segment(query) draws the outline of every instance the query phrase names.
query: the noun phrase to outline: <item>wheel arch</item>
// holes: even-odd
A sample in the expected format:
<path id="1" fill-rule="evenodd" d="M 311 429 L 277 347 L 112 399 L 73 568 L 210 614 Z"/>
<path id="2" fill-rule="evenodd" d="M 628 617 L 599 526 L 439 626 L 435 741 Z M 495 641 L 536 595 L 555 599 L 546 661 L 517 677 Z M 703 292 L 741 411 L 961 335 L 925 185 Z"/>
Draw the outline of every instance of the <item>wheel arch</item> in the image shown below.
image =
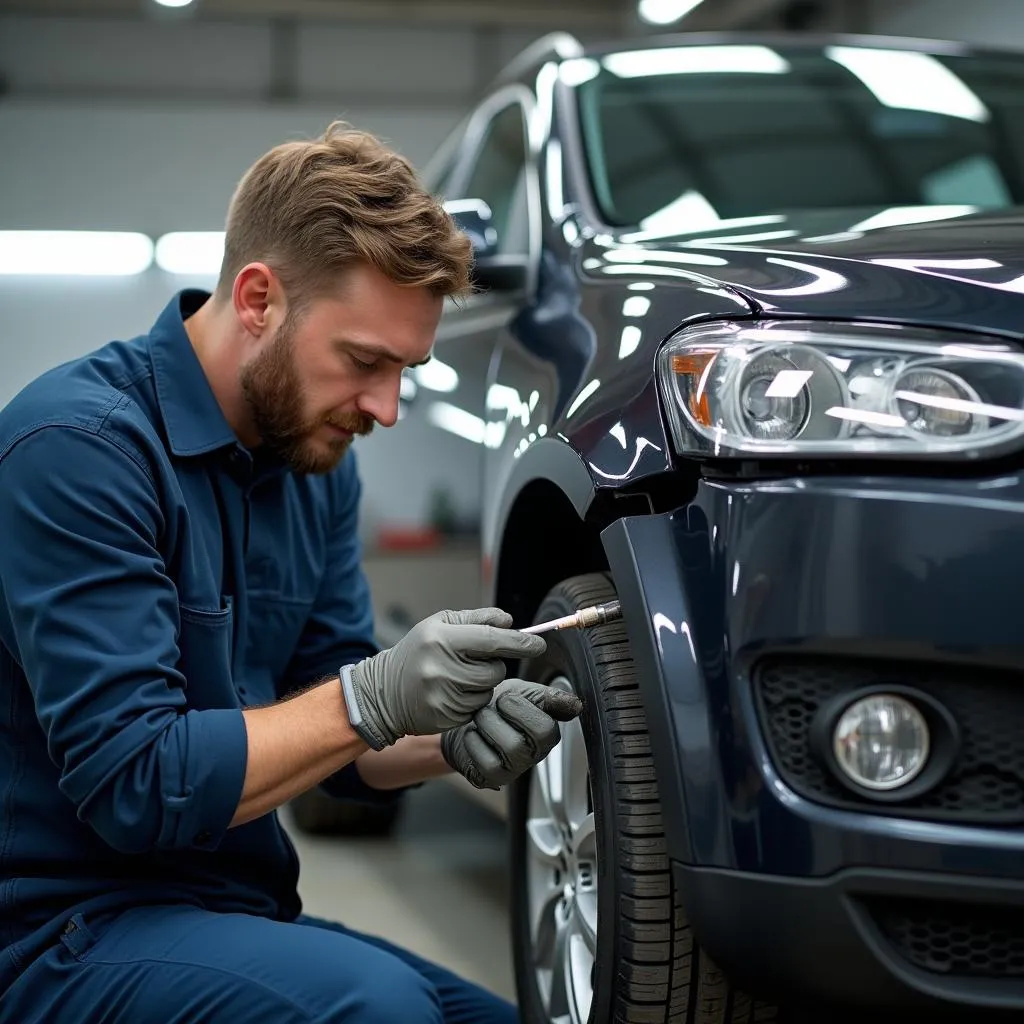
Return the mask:
<path id="1" fill-rule="evenodd" d="M 575 504 L 560 486 L 550 479 L 534 478 L 522 487 L 511 506 L 502 531 L 495 575 L 495 604 L 511 613 L 517 626 L 528 624 L 549 590 L 563 579 L 589 572 L 607 571 L 608 563 L 601 541 L 599 527 L 580 515 Z"/>
<path id="2" fill-rule="evenodd" d="M 527 625 L 549 589 L 561 580 L 586 573 L 610 571 L 609 560 L 602 532 L 618 519 L 633 514 L 645 515 L 678 503 L 691 490 L 688 484 L 681 492 L 675 473 L 645 479 L 642 487 L 626 486 L 618 489 L 597 486 L 587 466 L 573 448 L 563 440 L 547 437 L 532 444 L 516 462 L 504 483 L 491 528 L 486 529 L 493 558 L 485 561 L 485 575 L 489 580 L 492 603 L 511 612 L 517 625 Z"/>

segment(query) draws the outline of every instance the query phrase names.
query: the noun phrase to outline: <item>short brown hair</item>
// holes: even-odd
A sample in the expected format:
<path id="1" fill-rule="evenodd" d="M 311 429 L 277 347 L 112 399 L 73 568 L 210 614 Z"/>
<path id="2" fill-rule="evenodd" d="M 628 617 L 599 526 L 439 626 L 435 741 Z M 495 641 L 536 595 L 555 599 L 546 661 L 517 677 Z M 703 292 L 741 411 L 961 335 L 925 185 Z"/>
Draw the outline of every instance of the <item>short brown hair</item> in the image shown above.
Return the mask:
<path id="1" fill-rule="evenodd" d="M 232 196 L 227 218 L 224 256 L 217 290 L 220 298 L 228 298 L 236 274 L 250 261 L 266 262 L 281 279 L 290 299 L 299 303 L 330 286 L 343 269 L 360 261 L 369 264 L 399 285 L 426 287 L 437 295 L 458 297 L 470 291 L 471 244 L 439 202 L 420 185 L 412 164 L 372 135 L 335 121 L 318 140 L 286 142 L 270 150 L 247 171 Z"/>

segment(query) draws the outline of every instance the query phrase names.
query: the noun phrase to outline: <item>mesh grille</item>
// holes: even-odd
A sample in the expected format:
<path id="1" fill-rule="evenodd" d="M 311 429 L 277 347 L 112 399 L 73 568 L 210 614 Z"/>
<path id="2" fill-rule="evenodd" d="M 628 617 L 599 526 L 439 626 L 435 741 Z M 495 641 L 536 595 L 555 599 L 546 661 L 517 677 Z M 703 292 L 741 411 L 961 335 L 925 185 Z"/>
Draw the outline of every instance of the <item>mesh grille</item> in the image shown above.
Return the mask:
<path id="1" fill-rule="evenodd" d="M 949 669 L 900 664 L 886 665 L 838 663 L 825 659 L 766 659 L 755 672 L 755 687 L 763 728 L 778 771 L 793 789 L 810 798 L 844 806 L 863 807 L 865 803 L 836 783 L 815 758 L 809 742 L 810 725 L 818 709 L 832 697 L 870 685 L 911 685 L 936 698 L 950 711 L 961 729 L 961 750 L 953 770 L 940 785 L 923 796 L 891 807 L 871 802 L 874 812 L 942 820 L 1012 823 L 1024 822 L 1024 676 L 961 668 Z"/>
<path id="2" fill-rule="evenodd" d="M 885 936 L 907 960 L 919 968 L 944 975 L 1011 979 L 1024 978 L 1024 911 L 1019 909 L 904 900 L 891 904 L 875 903 L 871 910 L 876 923 Z"/>

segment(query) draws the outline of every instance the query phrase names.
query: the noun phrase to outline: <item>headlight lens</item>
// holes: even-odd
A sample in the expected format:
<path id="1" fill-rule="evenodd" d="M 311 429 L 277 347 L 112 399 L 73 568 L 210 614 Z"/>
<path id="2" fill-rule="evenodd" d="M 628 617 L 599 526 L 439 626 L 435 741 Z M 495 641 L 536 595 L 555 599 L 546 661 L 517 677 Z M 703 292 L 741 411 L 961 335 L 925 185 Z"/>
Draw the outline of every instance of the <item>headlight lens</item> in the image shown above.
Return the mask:
<path id="1" fill-rule="evenodd" d="M 749 324 L 718 323 L 687 329 L 666 343 L 659 356 L 659 377 L 675 444 L 681 453 L 716 455 L 785 454 L 944 456 L 977 457 L 983 450 L 1015 444 L 1024 438 L 1024 355 L 998 339 L 961 340 L 944 332 L 880 325 L 775 321 Z"/>
<path id="2" fill-rule="evenodd" d="M 879 694 L 858 700 L 845 710 L 836 724 L 833 737 L 833 751 L 840 770 L 854 783 L 869 790 L 886 791 L 905 786 L 920 774 L 928 759 L 930 744 L 929 730 L 923 715 L 911 702 L 897 695 Z"/>

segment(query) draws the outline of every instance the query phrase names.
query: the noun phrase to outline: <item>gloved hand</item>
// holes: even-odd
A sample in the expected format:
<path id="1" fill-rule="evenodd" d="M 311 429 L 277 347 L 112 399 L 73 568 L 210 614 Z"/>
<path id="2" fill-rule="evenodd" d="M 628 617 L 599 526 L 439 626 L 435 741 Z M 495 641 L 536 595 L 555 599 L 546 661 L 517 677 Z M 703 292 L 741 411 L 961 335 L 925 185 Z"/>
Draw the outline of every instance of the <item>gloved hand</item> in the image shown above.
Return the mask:
<path id="1" fill-rule="evenodd" d="M 505 677 L 503 658 L 537 657 L 547 649 L 544 638 L 510 629 L 512 616 L 496 607 L 472 610 L 438 612 L 419 622 L 395 645 L 359 663 L 342 668 L 342 681 L 351 723 L 361 737 L 377 751 L 396 742 L 401 736 L 435 734 L 465 723 L 491 700 L 494 687 Z"/>
<path id="2" fill-rule="evenodd" d="M 477 788 L 499 789 L 545 758 L 561 738 L 557 722 L 567 722 L 578 716 L 582 709 L 582 702 L 573 694 L 536 683 L 511 678 L 497 686 L 491 702 L 475 714 L 471 723 L 444 732 L 441 737 L 442 753 L 449 766 L 464 776 Z"/>

